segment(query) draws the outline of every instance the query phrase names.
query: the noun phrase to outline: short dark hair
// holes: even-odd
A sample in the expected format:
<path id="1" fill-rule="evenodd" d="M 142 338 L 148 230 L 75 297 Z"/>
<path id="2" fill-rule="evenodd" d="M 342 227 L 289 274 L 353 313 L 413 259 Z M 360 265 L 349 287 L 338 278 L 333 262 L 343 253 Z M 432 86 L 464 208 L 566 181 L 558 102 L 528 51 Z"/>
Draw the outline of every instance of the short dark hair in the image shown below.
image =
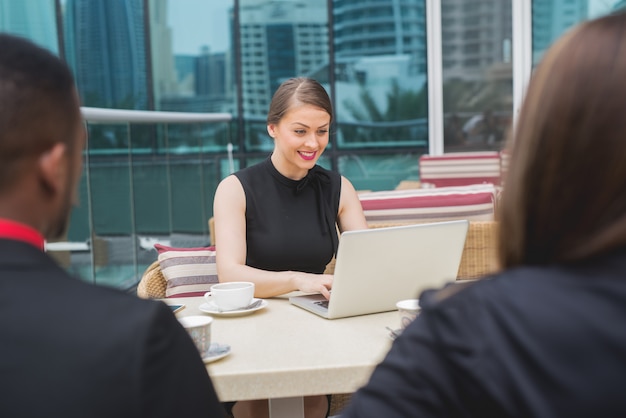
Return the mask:
<path id="1" fill-rule="evenodd" d="M 523 264 L 535 265 L 583 260 L 615 249 L 626 244 L 626 13 L 619 13 L 583 23 L 566 34 L 550 48 L 533 74 L 510 145 L 511 160 L 505 183 L 501 204 L 500 264 L 505 268 Z"/>
<path id="2" fill-rule="evenodd" d="M 52 53 L 22 37 L 1 33 L 0 38 L 0 191 L 7 187 L 20 175 L 19 168 L 26 157 L 39 154 L 59 142 L 66 142 L 69 148 L 74 147 L 72 133 L 79 115 L 77 111 L 78 104 L 75 92 L 75 83 L 71 72 L 65 63 Z"/>
<path id="3" fill-rule="evenodd" d="M 293 105 L 299 103 L 315 106 L 324 110 L 330 115 L 332 122 L 333 114 L 332 104 L 327 92 L 320 83 L 313 79 L 304 77 L 298 77 L 289 79 L 282 83 L 276 91 L 273 96 L 268 114 L 267 121 L 268 124 L 277 124 Z"/>

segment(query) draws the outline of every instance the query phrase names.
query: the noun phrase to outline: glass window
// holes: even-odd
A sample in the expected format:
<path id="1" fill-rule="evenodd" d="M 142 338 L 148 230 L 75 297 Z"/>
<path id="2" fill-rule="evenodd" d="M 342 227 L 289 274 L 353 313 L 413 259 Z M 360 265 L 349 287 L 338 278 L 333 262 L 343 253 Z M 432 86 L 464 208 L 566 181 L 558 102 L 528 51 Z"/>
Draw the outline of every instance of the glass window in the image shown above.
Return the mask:
<path id="1" fill-rule="evenodd" d="M 225 151 L 237 131 L 230 123 L 199 123 L 185 124 L 103 123 L 90 119 L 85 186 L 86 193 L 81 194 L 81 206 L 72 214 L 69 238 L 81 241 L 90 240 L 93 260 L 72 253 L 72 266 L 76 273 L 97 283 L 125 288 L 133 287 L 142 271 L 157 257 L 151 244 L 155 242 L 169 243 L 175 246 L 199 246 L 208 244 L 208 220 L 212 213 L 213 194 L 218 182 L 235 162 L 224 158 Z M 189 112 L 215 112 L 236 113 L 234 70 L 231 38 L 223 33 L 231 33 L 233 0 L 126 0 L 95 2 L 91 0 L 64 0 L 59 3 L 62 8 L 65 55 L 74 72 L 84 105 L 92 107 Z"/>
<path id="2" fill-rule="evenodd" d="M 206 219 L 212 215 L 212 197 L 217 183 L 234 169 L 247 166 L 265 158 L 274 146 L 266 131 L 266 116 L 272 96 L 279 83 L 292 76 L 310 76 L 320 81 L 331 95 L 336 110 L 330 145 L 319 164 L 341 171 L 359 190 L 391 190 L 403 179 L 417 178 L 417 158 L 428 150 L 428 114 L 437 114 L 440 109 L 428 109 L 427 79 L 426 4 L 441 4 L 443 79 L 444 152 L 500 149 L 509 127 L 512 111 L 512 0 L 179 0 L 0 0 L 0 30 L 21 34 L 65 57 L 75 74 L 85 106 L 191 112 L 224 112 L 233 115 L 233 122 L 185 124 L 113 124 L 89 121 L 90 137 L 86 173 L 81 185 L 88 202 L 74 211 L 68 239 L 83 241 L 92 239 L 98 274 L 131 254 L 136 275 L 154 253 L 136 244 L 136 237 L 165 236 L 177 245 L 192 234 L 198 238 L 190 246 L 206 238 Z M 532 64 L 536 66 L 545 51 L 564 31 L 581 21 L 626 8 L 626 0 L 532 0 Z M 115 275 L 130 283 L 135 276 L 117 271 Z"/>
<path id="3" fill-rule="evenodd" d="M 446 22 L 442 39 L 443 69 L 444 152 L 498 149 L 502 146 L 511 120 L 513 103 L 511 45 L 512 33 L 512 0 L 442 0 L 442 22 Z"/>
<path id="4" fill-rule="evenodd" d="M 377 190 L 394 188 L 400 180 L 410 177 L 417 168 L 417 156 L 408 166 L 394 160 L 403 154 L 390 152 L 389 147 L 405 148 L 406 154 L 426 152 L 428 145 L 428 105 L 426 63 L 426 37 L 425 4 L 424 0 L 410 0 L 365 2 L 353 0 L 342 2 L 343 7 L 333 9 L 334 27 L 334 63 L 337 129 L 336 143 L 340 170 L 356 183 L 356 188 Z M 371 155 L 357 155 L 365 150 Z"/>
<path id="5" fill-rule="evenodd" d="M 145 110 L 153 108 L 153 91 L 150 85 L 150 70 L 148 48 L 149 41 L 146 37 L 146 19 L 142 0 L 106 2 L 97 2 L 82 0 L 66 0 L 63 4 L 63 16 L 65 57 L 74 72 L 83 104 L 87 106 L 96 107 Z"/>
<path id="6" fill-rule="evenodd" d="M 160 110 L 190 112 L 223 112 L 236 114 L 236 97 L 232 37 L 225 35 L 233 32 L 233 14 L 234 0 L 150 0 L 150 22 L 153 80 L 153 89 L 155 93 L 155 109 Z"/>

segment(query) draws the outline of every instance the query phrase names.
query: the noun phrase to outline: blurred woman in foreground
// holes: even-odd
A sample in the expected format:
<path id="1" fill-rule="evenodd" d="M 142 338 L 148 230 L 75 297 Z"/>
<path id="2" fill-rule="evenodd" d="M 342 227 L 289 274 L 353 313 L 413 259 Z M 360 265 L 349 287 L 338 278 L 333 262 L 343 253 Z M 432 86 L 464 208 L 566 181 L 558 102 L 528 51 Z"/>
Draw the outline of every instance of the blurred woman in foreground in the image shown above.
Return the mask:
<path id="1" fill-rule="evenodd" d="M 341 417 L 491 417 L 531 417 L 626 416 L 626 254 L 626 14 L 621 13 L 586 22 L 566 34 L 549 50 L 533 75 L 510 146 L 511 160 L 501 204 L 500 263 L 504 271 L 467 286 L 458 285 L 420 295 L 422 313 L 395 342 L 389 354 L 373 374 L 369 383 L 354 396 L 351 406 Z"/>

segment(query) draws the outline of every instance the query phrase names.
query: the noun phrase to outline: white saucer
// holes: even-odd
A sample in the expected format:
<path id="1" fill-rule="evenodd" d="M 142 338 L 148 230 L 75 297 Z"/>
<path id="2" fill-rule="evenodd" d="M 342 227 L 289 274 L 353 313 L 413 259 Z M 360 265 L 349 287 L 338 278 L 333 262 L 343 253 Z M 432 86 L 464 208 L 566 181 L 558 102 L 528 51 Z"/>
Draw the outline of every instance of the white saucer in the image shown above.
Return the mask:
<path id="1" fill-rule="evenodd" d="M 211 343 L 208 356 L 203 358 L 203 361 L 206 363 L 214 362 L 227 356 L 230 354 L 231 350 L 230 346 L 226 344 Z"/>
<path id="2" fill-rule="evenodd" d="M 207 302 L 203 303 L 199 306 L 199 310 L 205 313 L 213 315 L 222 316 L 242 316 L 250 314 L 258 310 L 265 308 L 269 303 L 265 300 L 261 300 L 261 304 L 259 306 L 249 309 L 238 310 L 228 311 L 220 311 L 217 307 L 213 302 Z M 251 303 L 258 301 L 260 299 L 254 298 Z"/>

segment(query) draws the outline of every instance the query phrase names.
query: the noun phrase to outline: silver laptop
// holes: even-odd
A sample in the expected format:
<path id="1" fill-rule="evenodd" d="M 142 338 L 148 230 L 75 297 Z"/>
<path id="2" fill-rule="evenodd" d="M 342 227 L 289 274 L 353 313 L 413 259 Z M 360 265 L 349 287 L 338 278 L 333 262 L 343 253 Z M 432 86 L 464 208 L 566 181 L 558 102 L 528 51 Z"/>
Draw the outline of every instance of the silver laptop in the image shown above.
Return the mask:
<path id="1" fill-rule="evenodd" d="M 337 255 L 331 296 L 329 302 L 320 294 L 289 297 L 291 303 L 328 319 L 340 318 L 395 310 L 397 301 L 418 297 L 420 292 L 428 288 L 438 288 L 456 279 L 469 223 L 465 220 L 423 224 L 418 224 L 344 232 L 341 236 Z"/>

